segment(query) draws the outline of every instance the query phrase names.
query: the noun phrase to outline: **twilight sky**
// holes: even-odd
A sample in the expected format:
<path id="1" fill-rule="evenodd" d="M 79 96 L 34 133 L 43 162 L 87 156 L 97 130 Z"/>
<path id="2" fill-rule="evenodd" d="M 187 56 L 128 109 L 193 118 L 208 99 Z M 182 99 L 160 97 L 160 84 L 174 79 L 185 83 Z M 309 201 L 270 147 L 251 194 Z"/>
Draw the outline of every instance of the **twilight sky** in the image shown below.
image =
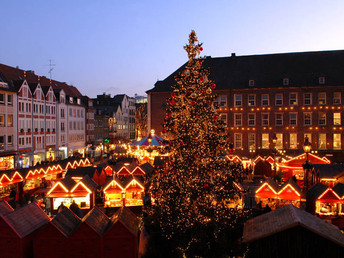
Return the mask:
<path id="1" fill-rule="evenodd" d="M 183 47 L 187 42 L 189 32 L 194 29 L 203 45 L 203 55 L 218 57 L 228 56 L 233 52 L 239 55 L 344 49 L 344 1 L 340 0 L 323 1 L 319 0 L 197 0 L 58 0 L 12 0 L 1 2 L 1 20 L 0 63 L 12 66 L 17 66 L 25 70 L 34 70 L 36 74 L 49 77 L 49 59 L 55 65 L 52 74 L 53 79 L 66 82 L 75 86 L 85 95 L 93 97 L 104 92 L 114 95 L 124 93 L 132 97 L 136 93 L 143 95 L 145 91 L 152 88 L 157 80 L 162 80 L 188 60 Z"/>

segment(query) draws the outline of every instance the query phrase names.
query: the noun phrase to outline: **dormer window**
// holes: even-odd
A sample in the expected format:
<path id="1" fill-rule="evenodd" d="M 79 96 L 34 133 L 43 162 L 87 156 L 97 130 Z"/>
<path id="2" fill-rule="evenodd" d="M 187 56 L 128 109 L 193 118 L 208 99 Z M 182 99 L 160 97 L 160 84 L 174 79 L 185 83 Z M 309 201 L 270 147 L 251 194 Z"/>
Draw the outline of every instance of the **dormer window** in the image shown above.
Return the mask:
<path id="1" fill-rule="evenodd" d="M 319 77 L 319 84 L 325 84 L 325 77 Z"/>
<path id="2" fill-rule="evenodd" d="M 289 84 L 289 78 L 283 78 L 283 86 L 288 86 Z"/>
<path id="3" fill-rule="evenodd" d="M 77 104 L 80 105 L 81 103 L 81 101 L 78 97 L 77 102 Z"/>
<path id="4" fill-rule="evenodd" d="M 255 80 L 249 80 L 249 86 L 251 87 L 255 86 Z"/>
<path id="5" fill-rule="evenodd" d="M 70 103 L 73 103 L 73 97 L 70 97 L 69 99 Z"/>

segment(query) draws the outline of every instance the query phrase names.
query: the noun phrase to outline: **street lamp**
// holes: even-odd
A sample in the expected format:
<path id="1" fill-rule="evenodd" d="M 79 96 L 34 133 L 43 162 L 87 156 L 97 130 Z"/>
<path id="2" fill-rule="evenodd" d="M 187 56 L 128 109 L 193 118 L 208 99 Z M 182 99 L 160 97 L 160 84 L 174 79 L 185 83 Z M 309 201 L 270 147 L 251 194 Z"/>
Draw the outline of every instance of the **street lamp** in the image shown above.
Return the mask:
<path id="1" fill-rule="evenodd" d="M 308 175 L 309 171 L 312 167 L 312 165 L 309 161 L 308 157 L 308 153 L 310 153 L 311 149 L 311 144 L 307 135 L 305 136 L 305 140 L 303 144 L 303 149 L 306 154 L 306 161 L 303 165 L 304 173 L 304 177 L 306 193 L 307 193 L 309 185 Z"/>
<path id="2" fill-rule="evenodd" d="M 272 152 L 274 156 L 274 175 L 276 178 L 276 158 L 277 150 L 276 146 L 277 142 L 277 138 L 275 134 L 272 139 L 272 141 L 273 147 Z"/>

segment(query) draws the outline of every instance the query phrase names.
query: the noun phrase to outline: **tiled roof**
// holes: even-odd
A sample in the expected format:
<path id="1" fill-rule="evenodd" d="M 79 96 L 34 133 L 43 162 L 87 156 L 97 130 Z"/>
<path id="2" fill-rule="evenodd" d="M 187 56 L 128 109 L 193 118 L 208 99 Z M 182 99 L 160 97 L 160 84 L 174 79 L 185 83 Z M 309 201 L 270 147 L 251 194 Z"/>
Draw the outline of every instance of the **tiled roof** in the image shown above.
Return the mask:
<path id="1" fill-rule="evenodd" d="M 98 233 L 99 236 L 102 236 L 109 227 L 111 223 L 111 220 L 97 207 L 93 207 L 91 211 L 89 211 L 87 215 L 83 218 L 83 222 L 88 224 L 94 231 Z"/>
<path id="2" fill-rule="evenodd" d="M 344 234 L 335 226 L 300 209 L 299 209 L 292 205 L 288 205 L 283 207 L 262 215 L 249 220 L 245 223 L 243 237 L 243 241 L 247 243 L 255 241 L 278 233 L 299 226 L 304 228 L 343 247 L 344 247 Z"/>
<path id="3" fill-rule="evenodd" d="M 319 86 L 318 77 L 325 76 L 325 85 L 344 85 L 344 77 L 341 75 L 344 74 L 344 50 L 337 50 L 335 51 L 301 52 L 297 53 L 287 53 L 256 55 L 209 58 L 204 59 L 203 67 L 210 69 L 210 74 L 209 79 L 214 80 L 216 84 L 216 89 L 235 89 L 258 88 L 283 87 L 283 78 L 289 78 L 289 87 L 308 86 Z M 157 81 L 154 88 L 146 92 L 162 92 L 171 91 L 171 85 L 176 85 L 175 76 L 185 68 L 185 64 L 162 81 Z M 249 87 L 249 80 L 255 80 L 255 87 Z"/>
<path id="4" fill-rule="evenodd" d="M 20 238 L 23 238 L 47 223 L 51 220 L 36 203 L 32 203 L 7 214 L 2 218 L 10 225 Z"/>
<path id="5" fill-rule="evenodd" d="M 75 228 L 77 228 L 81 221 L 78 216 L 75 215 L 70 209 L 66 208 L 65 208 L 55 216 L 51 223 L 57 228 L 67 237 L 73 232 Z"/>
<path id="6" fill-rule="evenodd" d="M 5 215 L 14 211 L 12 207 L 5 201 L 1 200 L 0 203 L 0 215 Z"/>

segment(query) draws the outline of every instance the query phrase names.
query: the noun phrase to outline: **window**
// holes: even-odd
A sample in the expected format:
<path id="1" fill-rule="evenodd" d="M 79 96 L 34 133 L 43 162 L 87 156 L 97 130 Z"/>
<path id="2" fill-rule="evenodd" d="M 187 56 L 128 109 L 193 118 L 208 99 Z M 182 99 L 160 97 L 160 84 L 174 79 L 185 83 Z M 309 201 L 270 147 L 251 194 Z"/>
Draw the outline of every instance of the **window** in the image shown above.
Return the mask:
<path id="1" fill-rule="evenodd" d="M 235 149 L 243 148 L 242 147 L 242 134 L 240 133 L 235 133 L 234 136 L 234 145 Z"/>
<path id="2" fill-rule="evenodd" d="M 234 97 L 234 101 L 235 101 L 234 105 L 237 107 L 238 106 L 242 106 L 242 95 L 239 95 L 235 94 Z"/>
<path id="3" fill-rule="evenodd" d="M 7 103 L 8 105 L 12 105 L 13 103 L 13 96 L 11 95 L 7 95 Z"/>
<path id="4" fill-rule="evenodd" d="M 61 123 L 61 132 L 64 132 L 65 130 L 65 124 L 63 123 Z"/>
<path id="5" fill-rule="evenodd" d="M 283 126 L 283 114 L 279 113 L 277 113 L 276 116 L 276 126 Z"/>
<path id="6" fill-rule="evenodd" d="M 304 93 L 304 105 L 311 105 L 312 103 L 312 94 L 310 93 Z"/>
<path id="7" fill-rule="evenodd" d="M 319 136 L 319 149 L 326 149 L 326 134 L 324 133 L 320 133 Z"/>
<path id="8" fill-rule="evenodd" d="M 262 149 L 269 149 L 269 134 L 265 133 L 263 133 L 262 136 Z"/>
<path id="9" fill-rule="evenodd" d="M 289 145 L 290 149 L 296 149 L 297 147 L 297 134 L 295 133 L 291 133 L 290 136 L 290 143 Z"/>
<path id="10" fill-rule="evenodd" d="M 333 103 L 334 105 L 338 105 L 341 104 L 341 92 L 334 92 L 333 99 Z"/>
<path id="11" fill-rule="evenodd" d="M 255 106 L 255 102 L 256 96 L 255 94 L 249 94 L 248 97 L 248 106 Z"/>
<path id="12" fill-rule="evenodd" d="M 255 126 L 255 121 L 256 115 L 254 114 L 248 114 L 248 126 Z"/>
<path id="13" fill-rule="evenodd" d="M 65 116 L 65 110 L 63 109 L 61 109 L 61 118 L 64 118 Z"/>
<path id="14" fill-rule="evenodd" d="M 219 107 L 227 107 L 227 96 L 225 95 L 220 95 L 219 98 Z"/>
<path id="15" fill-rule="evenodd" d="M 289 105 L 297 105 L 297 93 L 290 93 L 289 98 Z"/>
<path id="16" fill-rule="evenodd" d="M 324 112 L 319 112 L 319 125 L 326 125 L 326 113 Z"/>
<path id="17" fill-rule="evenodd" d="M 263 94 L 262 97 L 262 106 L 268 106 L 269 104 L 269 95 L 267 94 Z"/>
<path id="18" fill-rule="evenodd" d="M 333 135 L 333 149 L 341 149 L 341 134 L 336 133 L 334 134 Z"/>
<path id="19" fill-rule="evenodd" d="M 306 136 L 307 136 L 310 143 L 312 143 L 312 137 L 311 136 L 313 135 L 309 134 L 304 134 L 304 140 L 302 141 L 305 141 Z"/>
<path id="20" fill-rule="evenodd" d="M 277 133 L 276 136 L 277 139 L 276 146 L 277 149 L 283 149 L 283 134 L 281 133 Z"/>
<path id="21" fill-rule="evenodd" d="M 341 125 L 341 113 L 337 112 L 333 113 L 333 125 Z"/>
<path id="22" fill-rule="evenodd" d="M 304 124 L 305 126 L 309 126 L 312 125 L 312 114 L 310 113 L 304 113 Z"/>
<path id="23" fill-rule="evenodd" d="M 235 126 L 241 126 L 242 124 L 242 114 L 234 114 L 234 122 Z"/>
<path id="24" fill-rule="evenodd" d="M 282 106 L 283 104 L 283 94 L 276 94 L 275 97 L 275 105 L 278 106 Z"/>
<path id="25" fill-rule="evenodd" d="M 73 103 L 73 97 L 69 97 L 70 104 L 71 103 Z"/>
<path id="26" fill-rule="evenodd" d="M 8 127 L 12 127 L 13 125 L 13 115 L 8 115 L 7 119 L 7 123 Z"/>
<path id="27" fill-rule="evenodd" d="M 2 149 L 3 151 L 4 147 L 4 136 L 0 136 L 0 149 Z"/>
<path id="28" fill-rule="evenodd" d="M 326 103 L 326 93 L 322 92 L 323 93 L 319 93 L 318 96 L 318 104 L 321 105 L 325 105 Z"/>
<path id="29" fill-rule="evenodd" d="M 319 77 L 319 84 L 325 84 L 325 77 Z"/>
<path id="30" fill-rule="evenodd" d="M 291 113 L 290 116 L 290 122 L 289 122 L 291 126 L 296 125 L 297 125 L 297 114 L 295 113 Z"/>
<path id="31" fill-rule="evenodd" d="M 283 78 L 283 86 L 288 86 L 289 84 L 289 78 Z"/>
<path id="32" fill-rule="evenodd" d="M 80 105 L 81 103 L 81 101 L 78 97 L 77 102 L 77 104 Z"/>
<path id="33" fill-rule="evenodd" d="M 0 93 L 0 104 L 4 104 L 4 94 L 2 93 Z"/>
<path id="34" fill-rule="evenodd" d="M 249 133 L 248 136 L 248 145 L 250 150 L 255 150 L 256 148 L 255 137 L 257 136 L 253 133 Z"/>
<path id="35" fill-rule="evenodd" d="M 0 115 L 0 126 L 3 127 L 5 126 L 5 115 Z"/>
<path id="36" fill-rule="evenodd" d="M 11 146 L 12 144 L 13 146 L 13 136 L 11 135 L 10 134 L 7 138 L 7 145 Z"/>
<path id="37" fill-rule="evenodd" d="M 262 116 L 262 126 L 269 126 L 269 114 L 267 113 L 263 113 Z"/>
<path id="38" fill-rule="evenodd" d="M 249 80 L 249 86 L 251 87 L 255 86 L 255 80 Z"/>

